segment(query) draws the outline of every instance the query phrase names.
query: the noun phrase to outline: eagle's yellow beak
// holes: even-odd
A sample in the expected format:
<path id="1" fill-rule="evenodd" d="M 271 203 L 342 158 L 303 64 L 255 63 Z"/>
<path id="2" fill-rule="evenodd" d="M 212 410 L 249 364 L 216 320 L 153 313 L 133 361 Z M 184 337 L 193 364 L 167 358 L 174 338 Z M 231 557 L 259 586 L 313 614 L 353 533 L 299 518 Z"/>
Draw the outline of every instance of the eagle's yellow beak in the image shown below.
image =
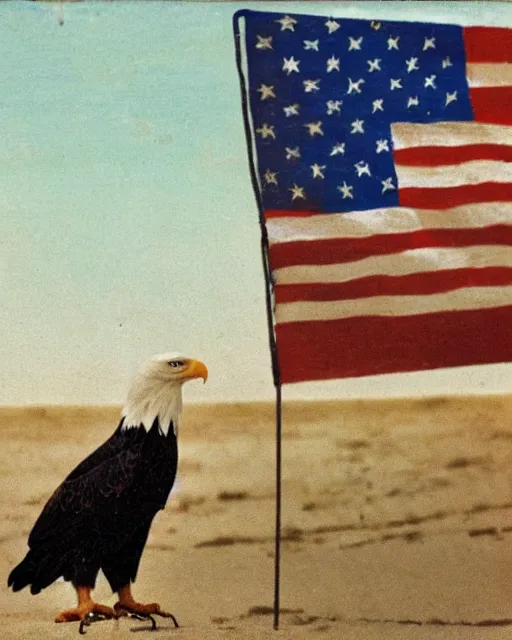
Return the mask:
<path id="1" fill-rule="evenodd" d="M 190 360 L 187 369 L 181 374 L 183 378 L 190 379 L 198 378 L 202 378 L 204 383 L 205 383 L 208 377 L 208 372 L 207 368 L 203 362 L 196 360 Z"/>

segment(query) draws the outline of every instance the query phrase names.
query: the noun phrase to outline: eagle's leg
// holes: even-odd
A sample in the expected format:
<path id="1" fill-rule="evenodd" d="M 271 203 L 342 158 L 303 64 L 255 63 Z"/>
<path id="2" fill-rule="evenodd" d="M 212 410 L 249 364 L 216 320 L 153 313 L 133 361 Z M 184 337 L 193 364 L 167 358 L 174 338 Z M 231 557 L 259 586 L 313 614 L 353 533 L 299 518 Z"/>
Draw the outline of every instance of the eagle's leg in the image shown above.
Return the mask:
<path id="1" fill-rule="evenodd" d="M 59 623 L 64 622 L 81 621 L 80 628 L 82 634 L 83 632 L 83 624 L 88 625 L 92 621 L 104 619 L 117 618 L 117 613 L 113 608 L 97 603 L 91 599 L 91 587 L 76 586 L 78 600 L 78 604 L 75 608 L 63 611 L 56 617 L 55 622 Z"/>
<path id="2" fill-rule="evenodd" d="M 155 629 L 156 625 L 152 617 L 154 615 L 171 618 L 176 628 L 179 627 L 177 620 L 173 614 L 163 611 L 158 603 L 142 604 L 136 602 L 133 598 L 131 591 L 131 585 L 129 583 L 118 590 L 119 600 L 113 607 L 118 615 L 123 612 L 131 614 L 135 617 L 151 619 L 153 624 L 153 629 Z"/>

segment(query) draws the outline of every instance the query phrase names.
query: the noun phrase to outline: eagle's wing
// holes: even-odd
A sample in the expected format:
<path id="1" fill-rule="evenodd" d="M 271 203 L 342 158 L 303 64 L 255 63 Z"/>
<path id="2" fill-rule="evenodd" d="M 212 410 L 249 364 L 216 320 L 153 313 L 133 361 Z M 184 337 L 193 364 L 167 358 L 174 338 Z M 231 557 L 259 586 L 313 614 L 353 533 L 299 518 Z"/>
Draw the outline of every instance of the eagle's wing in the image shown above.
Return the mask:
<path id="1" fill-rule="evenodd" d="M 112 458 L 122 451 L 127 449 L 135 445 L 143 440 L 147 432 L 141 427 L 122 431 L 123 420 L 121 420 L 119 426 L 109 439 L 95 450 L 86 458 L 67 476 L 66 480 L 74 479 L 90 471 L 103 462 Z"/>
<path id="2" fill-rule="evenodd" d="M 143 452 L 144 442 L 128 438 L 128 442 L 114 447 L 109 440 L 79 465 L 57 489 L 48 501 L 31 531 L 28 542 L 30 548 L 61 546 L 64 540 L 72 546 L 87 533 L 100 532 L 102 541 L 108 546 L 109 539 L 116 545 L 121 544 L 123 535 L 130 535 L 131 527 L 123 527 L 123 523 L 133 522 L 134 518 L 152 517 L 158 509 L 158 494 L 143 491 L 146 483 L 140 482 L 141 474 L 145 474 L 145 462 Z"/>

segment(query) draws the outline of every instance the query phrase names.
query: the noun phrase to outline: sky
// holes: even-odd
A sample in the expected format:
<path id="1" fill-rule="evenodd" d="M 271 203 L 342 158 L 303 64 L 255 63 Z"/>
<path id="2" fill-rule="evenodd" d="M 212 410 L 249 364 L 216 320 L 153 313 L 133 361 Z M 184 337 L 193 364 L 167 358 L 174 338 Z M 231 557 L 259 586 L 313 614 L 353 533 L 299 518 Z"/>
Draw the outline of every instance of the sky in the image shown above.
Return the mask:
<path id="1" fill-rule="evenodd" d="M 128 382 L 138 365 L 154 353 L 178 351 L 205 361 L 211 373 L 207 384 L 185 390 L 186 399 L 195 402 L 267 400 L 273 398 L 257 210 L 250 184 L 230 21 L 236 9 L 245 8 L 351 17 L 512 26 L 512 6 L 502 3 L 468 2 L 307 2 L 208 2 L 140 2 L 70 3 L 0 2 L 0 176 L 0 405 L 122 403 Z M 285 386 L 284 398 L 344 398 L 500 392 L 512 391 L 511 364 L 292 385 Z"/>

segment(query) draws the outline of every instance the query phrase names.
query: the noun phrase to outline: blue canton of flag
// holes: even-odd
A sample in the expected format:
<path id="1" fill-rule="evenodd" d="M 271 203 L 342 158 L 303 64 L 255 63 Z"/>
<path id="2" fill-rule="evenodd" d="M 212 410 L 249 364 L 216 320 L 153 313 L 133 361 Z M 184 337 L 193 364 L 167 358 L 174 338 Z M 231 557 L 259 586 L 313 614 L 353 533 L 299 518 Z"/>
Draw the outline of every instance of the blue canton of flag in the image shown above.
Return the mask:
<path id="1" fill-rule="evenodd" d="M 249 94 L 264 209 L 339 212 L 390 207 L 398 204 L 398 187 L 392 152 L 391 124 L 395 122 L 425 123 L 472 120 L 472 112 L 465 72 L 465 58 L 462 28 L 451 25 L 370 21 L 350 19 L 334 20 L 319 16 L 301 16 L 248 12 L 251 17 L 246 24 L 247 60 L 250 81 Z"/>

